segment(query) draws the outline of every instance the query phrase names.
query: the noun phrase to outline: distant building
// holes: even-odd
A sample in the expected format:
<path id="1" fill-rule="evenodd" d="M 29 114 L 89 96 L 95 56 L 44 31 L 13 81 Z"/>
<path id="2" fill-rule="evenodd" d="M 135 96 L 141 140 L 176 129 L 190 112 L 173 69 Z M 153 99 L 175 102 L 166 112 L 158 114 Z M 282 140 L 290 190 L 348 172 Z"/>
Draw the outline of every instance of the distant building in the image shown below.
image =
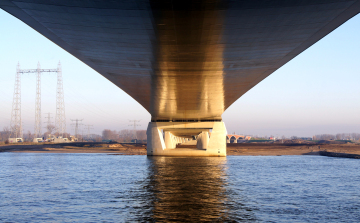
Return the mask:
<path id="1" fill-rule="evenodd" d="M 251 138 L 251 136 L 247 136 L 234 134 L 228 134 L 226 138 L 228 144 L 229 143 L 238 143 L 243 142 L 247 140 L 250 140 Z"/>
<path id="2" fill-rule="evenodd" d="M 21 138 L 10 138 L 8 139 L 9 143 L 19 143 L 23 142 L 23 139 Z"/>

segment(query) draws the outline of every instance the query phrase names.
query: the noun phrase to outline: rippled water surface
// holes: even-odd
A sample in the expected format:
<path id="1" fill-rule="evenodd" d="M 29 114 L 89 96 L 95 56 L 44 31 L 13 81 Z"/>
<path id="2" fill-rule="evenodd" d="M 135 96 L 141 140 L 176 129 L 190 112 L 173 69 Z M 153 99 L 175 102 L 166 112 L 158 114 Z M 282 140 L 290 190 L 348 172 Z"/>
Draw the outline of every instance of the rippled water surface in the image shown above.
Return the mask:
<path id="1" fill-rule="evenodd" d="M 19 153 L 0 153 L 0 222 L 12 221 L 17 222 L 97 222 L 192 221 L 209 221 L 300 222 L 360 222 L 360 160 L 314 156 L 278 156 L 272 157 L 230 156 L 226 158 L 181 158 L 134 156 L 118 156 L 102 154 L 41 154 Z"/>

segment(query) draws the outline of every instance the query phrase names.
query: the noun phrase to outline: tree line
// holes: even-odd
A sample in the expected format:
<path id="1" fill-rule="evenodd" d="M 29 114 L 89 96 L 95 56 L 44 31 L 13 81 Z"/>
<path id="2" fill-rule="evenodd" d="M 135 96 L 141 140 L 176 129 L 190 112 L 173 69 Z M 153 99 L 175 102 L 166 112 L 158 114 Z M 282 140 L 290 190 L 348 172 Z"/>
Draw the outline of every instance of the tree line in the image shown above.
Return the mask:
<path id="1" fill-rule="evenodd" d="M 360 134 L 358 133 L 339 133 L 334 135 L 330 134 L 323 134 L 313 136 L 314 140 L 351 140 L 355 141 L 360 140 Z"/>
<path id="2" fill-rule="evenodd" d="M 84 141 L 89 141 L 87 140 L 100 142 L 103 140 L 111 140 L 119 142 L 131 142 L 135 139 L 137 139 L 139 143 L 140 142 L 146 142 L 147 137 L 146 134 L 146 130 L 137 130 L 135 133 L 133 130 L 129 130 L 127 129 L 119 131 L 107 129 L 103 129 L 101 137 L 100 135 L 92 134 L 88 137 L 85 133 L 85 135 L 80 135 L 74 136 L 79 139 L 77 140 Z M 4 126 L 3 131 L 0 131 L 0 141 L 4 142 L 5 141 L 9 138 L 11 137 L 11 132 L 9 128 Z M 28 141 L 32 142 L 34 135 L 29 131 L 25 133 L 24 132 L 23 137 L 24 141 Z M 58 133 L 53 133 L 54 129 L 46 129 L 49 130 L 45 132 L 41 137 L 44 137 L 45 139 L 51 134 L 58 136 Z M 69 138 L 71 134 L 67 133 L 64 133 L 64 138 Z"/>
<path id="3" fill-rule="evenodd" d="M 102 138 L 105 140 L 113 140 L 119 142 L 130 142 L 137 138 L 138 142 L 146 142 L 147 137 L 146 132 L 146 130 L 137 130 L 135 133 L 133 130 L 129 130 L 127 129 L 119 131 L 107 129 L 104 129 L 102 132 Z"/>

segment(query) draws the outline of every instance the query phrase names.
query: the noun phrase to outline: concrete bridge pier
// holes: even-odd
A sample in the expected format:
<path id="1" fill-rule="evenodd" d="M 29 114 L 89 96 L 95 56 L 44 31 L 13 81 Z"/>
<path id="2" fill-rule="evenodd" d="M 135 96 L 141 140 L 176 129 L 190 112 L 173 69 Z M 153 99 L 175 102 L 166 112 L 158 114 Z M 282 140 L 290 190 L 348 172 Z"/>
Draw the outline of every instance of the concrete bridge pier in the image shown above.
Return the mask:
<path id="1" fill-rule="evenodd" d="M 150 122 L 147 129 L 147 155 L 150 156 L 226 156 L 226 129 L 224 123 L 221 121 L 216 121 L 214 122 Z M 184 142 L 185 146 L 189 142 L 194 142 L 195 148 L 177 148 L 176 145 Z"/>
<path id="2" fill-rule="evenodd" d="M 167 130 L 164 134 L 165 138 L 165 147 L 169 149 L 173 149 L 176 148 L 176 137 L 173 135 L 168 131 Z"/>
<path id="3" fill-rule="evenodd" d="M 200 133 L 197 139 L 197 149 L 207 149 L 210 138 L 209 137 L 209 133 L 206 131 L 202 131 L 204 132 Z"/>

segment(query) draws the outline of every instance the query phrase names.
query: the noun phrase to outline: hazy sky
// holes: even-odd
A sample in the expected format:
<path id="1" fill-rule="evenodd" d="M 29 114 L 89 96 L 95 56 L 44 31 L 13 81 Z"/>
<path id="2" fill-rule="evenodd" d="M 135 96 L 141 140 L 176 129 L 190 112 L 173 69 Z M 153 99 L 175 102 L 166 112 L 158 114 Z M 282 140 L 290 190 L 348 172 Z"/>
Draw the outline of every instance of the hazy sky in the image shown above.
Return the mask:
<path id="1" fill-rule="evenodd" d="M 234 103 L 222 116 L 229 133 L 235 132 L 243 134 L 262 135 L 309 136 L 326 133 L 332 134 L 346 132 L 360 132 L 360 15 L 357 15 L 275 72 L 252 89 Z M 150 114 L 139 104 L 120 89 L 83 63 L 17 19 L 0 9 L 0 129 L 10 124 L 12 101 L 17 62 L 20 62 L 21 69 L 35 69 L 39 60 L 42 68 L 56 68 L 59 61 L 61 61 L 63 72 L 67 126 L 67 131 L 73 133 L 70 119 L 83 119 L 83 124 L 93 125 L 93 133 L 100 134 L 103 129 L 108 128 L 114 130 L 132 128 L 128 120 L 135 119 L 141 120 L 139 129 L 146 129 L 147 125 L 150 120 Z M 34 74 L 22 75 L 22 116 L 25 134 L 28 130 L 34 132 L 35 112 L 35 99 L 36 79 Z M 54 123 L 55 119 L 56 85 L 56 74 L 43 74 L 42 79 L 42 118 L 45 123 L 45 113 L 51 112 Z"/>

